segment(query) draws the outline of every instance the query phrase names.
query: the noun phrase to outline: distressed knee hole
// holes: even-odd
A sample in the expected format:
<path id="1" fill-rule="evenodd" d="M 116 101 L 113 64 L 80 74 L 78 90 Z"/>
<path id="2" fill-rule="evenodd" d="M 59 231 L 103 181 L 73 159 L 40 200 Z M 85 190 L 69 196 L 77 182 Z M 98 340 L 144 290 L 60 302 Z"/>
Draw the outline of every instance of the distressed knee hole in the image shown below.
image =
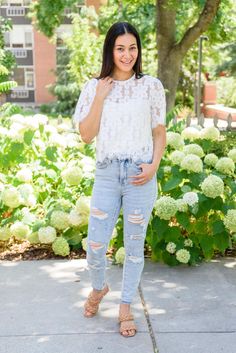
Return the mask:
<path id="1" fill-rule="evenodd" d="M 105 244 L 103 243 L 97 242 L 90 240 L 89 243 L 90 246 L 93 251 L 96 251 L 101 249 L 105 247 Z"/>
<path id="2" fill-rule="evenodd" d="M 130 261 L 134 263 L 139 263 L 143 262 L 143 257 L 139 257 L 130 255 L 128 257 L 128 261 Z"/>
<path id="3" fill-rule="evenodd" d="M 144 225 L 145 223 L 145 219 L 143 215 L 143 214 L 140 213 L 141 210 L 136 210 L 135 209 L 134 214 L 128 215 L 128 221 L 132 223 L 139 224 L 140 224 Z"/>
<path id="4" fill-rule="evenodd" d="M 92 207 L 91 210 L 91 215 L 94 217 L 102 220 L 107 218 L 108 216 L 108 214 L 102 211 L 95 207 Z"/>
<path id="5" fill-rule="evenodd" d="M 130 235 L 130 239 L 137 240 L 139 240 L 143 238 L 143 234 L 142 233 L 140 234 L 136 234 Z"/>

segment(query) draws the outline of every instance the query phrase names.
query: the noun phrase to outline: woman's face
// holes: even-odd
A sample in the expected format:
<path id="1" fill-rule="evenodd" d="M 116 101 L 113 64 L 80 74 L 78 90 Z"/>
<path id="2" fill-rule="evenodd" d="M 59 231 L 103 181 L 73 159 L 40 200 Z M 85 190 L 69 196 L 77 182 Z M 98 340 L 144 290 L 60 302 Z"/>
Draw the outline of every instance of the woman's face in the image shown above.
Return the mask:
<path id="1" fill-rule="evenodd" d="M 126 33 L 126 34 L 118 36 L 116 39 L 113 50 L 113 59 L 116 71 L 117 70 L 123 72 L 127 72 L 132 71 L 132 69 L 137 59 L 138 55 L 138 49 L 137 42 L 135 36 L 129 33 Z"/>

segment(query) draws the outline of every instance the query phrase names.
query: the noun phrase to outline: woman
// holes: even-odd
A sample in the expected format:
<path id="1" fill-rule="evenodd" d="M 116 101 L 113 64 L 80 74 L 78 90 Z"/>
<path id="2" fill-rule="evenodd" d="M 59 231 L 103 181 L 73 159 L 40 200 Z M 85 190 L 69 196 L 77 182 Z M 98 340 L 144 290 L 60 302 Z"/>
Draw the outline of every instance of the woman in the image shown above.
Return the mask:
<path id="1" fill-rule="evenodd" d="M 130 305 L 137 290 L 144 264 L 144 244 L 147 227 L 157 195 L 157 188 L 156 173 L 166 145 L 165 116 L 165 95 L 163 87 L 159 79 L 141 73 L 141 44 L 139 35 L 134 27 L 126 22 L 116 22 L 108 31 L 104 42 L 102 66 L 100 76 L 89 80 L 85 85 L 79 97 L 74 116 L 74 121 L 83 141 L 90 144 L 96 135 L 96 163 L 95 180 L 92 193 L 87 242 L 87 261 L 93 289 L 90 293 L 84 307 L 84 315 L 89 318 L 96 314 L 100 301 L 109 290 L 108 286 L 105 280 L 106 251 L 122 205 L 124 224 L 124 243 L 126 255 L 123 270 L 122 290 L 119 311 L 120 333 L 126 337 L 135 335 L 137 330 L 130 309 Z"/>

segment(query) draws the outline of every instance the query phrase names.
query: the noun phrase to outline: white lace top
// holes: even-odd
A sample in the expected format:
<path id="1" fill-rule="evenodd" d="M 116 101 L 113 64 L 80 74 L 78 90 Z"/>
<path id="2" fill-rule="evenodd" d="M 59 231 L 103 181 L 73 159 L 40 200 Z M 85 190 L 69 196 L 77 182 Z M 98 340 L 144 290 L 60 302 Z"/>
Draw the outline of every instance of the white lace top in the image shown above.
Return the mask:
<path id="1" fill-rule="evenodd" d="M 133 76 L 127 80 L 122 81 L 114 80 L 113 87 L 105 99 L 101 118 L 99 134 L 96 137 L 96 161 L 102 162 L 106 158 L 131 158 L 135 161 L 141 160 L 145 162 L 151 161 L 153 157 L 153 149 L 152 128 L 154 128 L 159 124 L 165 125 L 166 107 L 164 89 L 160 80 L 152 76 L 146 75 L 138 79 L 135 78 L 135 73 Z M 73 117 L 74 122 L 82 121 L 88 113 L 96 92 L 96 88 L 98 81 L 96 78 L 91 78 L 84 86 L 79 97 Z"/>

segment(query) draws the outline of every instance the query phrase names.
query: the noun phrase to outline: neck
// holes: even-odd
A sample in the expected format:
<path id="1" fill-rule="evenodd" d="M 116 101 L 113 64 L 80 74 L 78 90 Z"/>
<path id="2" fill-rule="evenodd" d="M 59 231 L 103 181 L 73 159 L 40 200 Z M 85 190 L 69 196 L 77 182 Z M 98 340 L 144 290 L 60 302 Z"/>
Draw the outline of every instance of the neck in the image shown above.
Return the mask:
<path id="1" fill-rule="evenodd" d="M 132 69 L 130 72 L 127 72 L 117 71 L 115 68 L 112 74 L 112 78 L 115 80 L 126 80 L 133 76 L 134 72 Z"/>

